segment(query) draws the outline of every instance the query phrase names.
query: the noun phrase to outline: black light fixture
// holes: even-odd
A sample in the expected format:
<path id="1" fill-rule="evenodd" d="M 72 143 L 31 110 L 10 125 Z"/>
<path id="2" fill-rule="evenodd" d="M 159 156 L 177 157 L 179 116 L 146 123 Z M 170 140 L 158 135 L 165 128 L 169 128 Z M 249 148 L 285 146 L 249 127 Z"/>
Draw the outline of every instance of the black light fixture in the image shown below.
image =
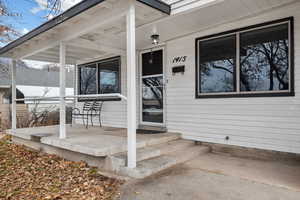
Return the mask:
<path id="1" fill-rule="evenodd" d="M 159 42 L 159 35 L 158 34 L 155 34 L 151 35 L 152 44 L 155 45 L 157 45 Z"/>

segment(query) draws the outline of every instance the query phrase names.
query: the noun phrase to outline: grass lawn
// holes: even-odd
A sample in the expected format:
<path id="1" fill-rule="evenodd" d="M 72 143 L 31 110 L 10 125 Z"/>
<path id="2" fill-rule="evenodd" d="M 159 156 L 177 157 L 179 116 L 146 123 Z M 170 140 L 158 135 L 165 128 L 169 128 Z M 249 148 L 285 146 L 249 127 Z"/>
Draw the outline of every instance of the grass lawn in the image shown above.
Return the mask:
<path id="1" fill-rule="evenodd" d="M 102 176 L 98 174 L 96 169 L 88 167 L 84 162 L 74 162 L 68 161 L 54 155 L 44 154 L 36 151 L 30 150 L 20 145 L 12 144 L 9 137 L 7 136 L 0 140 L 0 199 L 18 199 L 33 200 L 48 199 L 55 200 L 64 199 L 105 200 L 111 200 L 117 195 L 119 186 L 122 184 L 120 181 Z"/>

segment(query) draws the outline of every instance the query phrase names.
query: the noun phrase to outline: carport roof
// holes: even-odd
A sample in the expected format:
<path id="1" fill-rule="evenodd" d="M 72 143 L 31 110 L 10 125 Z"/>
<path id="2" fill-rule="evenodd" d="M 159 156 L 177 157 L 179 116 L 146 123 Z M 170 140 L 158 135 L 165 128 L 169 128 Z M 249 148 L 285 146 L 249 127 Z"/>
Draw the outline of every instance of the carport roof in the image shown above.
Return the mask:
<path id="1" fill-rule="evenodd" d="M 0 55 L 4 54 L 5 53 L 31 39 L 46 31 L 47 31 L 79 14 L 90 8 L 91 8 L 107 0 L 84 0 L 69 9 L 61 14 L 48 21 L 34 29 L 28 33 L 12 42 L 0 49 Z M 158 10 L 169 15 L 171 11 L 171 6 L 166 3 L 159 0 L 136 0 L 139 2 Z"/>

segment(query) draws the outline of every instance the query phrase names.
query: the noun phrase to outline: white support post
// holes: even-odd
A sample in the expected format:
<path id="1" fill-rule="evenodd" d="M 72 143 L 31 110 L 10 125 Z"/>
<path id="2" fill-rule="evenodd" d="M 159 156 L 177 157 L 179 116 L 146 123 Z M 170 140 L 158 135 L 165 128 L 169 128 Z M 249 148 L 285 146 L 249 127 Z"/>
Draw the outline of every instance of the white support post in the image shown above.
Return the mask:
<path id="1" fill-rule="evenodd" d="M 127 168 L 136 168 L 136 54 L 135 21 L 135 6 L 132 1 L 127 14 L 127 21 L 126 19 L 127 27 L 127 129 L 128 151 Z"/>
<path id="2" fill-rule="evenodd" d="M 11 125 L 12 132 L 15 133 L 17 128 L 17 120 L 16 109 L 17 111 L 16 105 L 17 107 L 16 102 L 17 93 L 16 88 L 16 60 L 13 59 L 11 63 L 11 81 L 12 79 L 11 86 L 12 91 L 11 96 L 12 103 L 11 106 L 11 114 L 12 118 Z"/>
<path id="3" fill-rule="evenodd" d="M 65 100 L 66 92 L 65 94 L 66 80 L 65 64 L 66 56 L 66 45 L 62 42 L 60 42 L 60 76 L 59 74 L 60 78 L 60 127 L 59 138 L 61 139 L 65 139 L 66 137 L 66 105 Z"/>

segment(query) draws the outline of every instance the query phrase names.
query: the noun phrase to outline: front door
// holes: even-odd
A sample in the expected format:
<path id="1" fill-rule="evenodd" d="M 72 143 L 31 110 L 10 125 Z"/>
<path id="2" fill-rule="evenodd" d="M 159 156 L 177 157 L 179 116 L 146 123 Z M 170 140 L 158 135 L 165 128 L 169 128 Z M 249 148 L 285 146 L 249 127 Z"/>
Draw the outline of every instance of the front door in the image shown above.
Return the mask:
<path id="1" fill-rule="evenodd" d="M 163 48 L 158 50 L 148 51 L 141 54 L 141 114 L 141 124 L 148 125 L 154 125 L 163 126 L 164 122 L 164 91 L 163 58 Z"/>

